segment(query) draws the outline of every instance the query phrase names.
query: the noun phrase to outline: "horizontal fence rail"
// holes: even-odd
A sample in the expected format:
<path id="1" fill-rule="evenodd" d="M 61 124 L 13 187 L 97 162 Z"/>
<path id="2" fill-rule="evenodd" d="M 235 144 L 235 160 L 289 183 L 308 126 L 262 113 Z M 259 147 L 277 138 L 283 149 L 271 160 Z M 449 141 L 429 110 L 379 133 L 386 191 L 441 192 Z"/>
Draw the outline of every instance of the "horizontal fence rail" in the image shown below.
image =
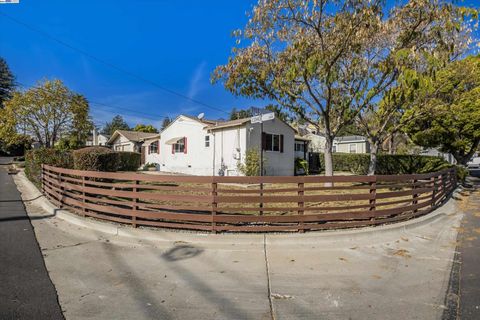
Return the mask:
<path id="1" fill-rule="evenodd" d="M 68 209 L 80 215 L 138 226 L 149 226 L 207 231 L 262 232 L 298 231 L 347 228 L 382 224 L 405 220 L 428 213 L 442 203 L 457 185 L 456 172 L 454 168 L 427 174 L 397 175 L 356 176 L 250 177 L 216 177 L 153 175 L 134 173 L 114 173 L 74 170 L 42 165 L 42 189 L 47 198 L 60 207 Z"/>

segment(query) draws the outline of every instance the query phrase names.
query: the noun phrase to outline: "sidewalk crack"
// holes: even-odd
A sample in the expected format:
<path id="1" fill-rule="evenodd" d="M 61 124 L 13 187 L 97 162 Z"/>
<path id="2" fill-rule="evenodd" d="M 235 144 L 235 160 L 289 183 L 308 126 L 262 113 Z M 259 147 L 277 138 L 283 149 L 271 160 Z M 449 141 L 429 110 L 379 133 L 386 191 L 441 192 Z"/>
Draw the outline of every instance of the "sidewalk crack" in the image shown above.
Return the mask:
<path id="1" fill-rule="evenodd" d="M 269 304 L 270 311 L 270 315 L 272 320 L 275 320 L 275 317 L 273 304 L 272 297 L 271 284 L 269 266 L 268 256 L 267 249 L 266 240 L 266 236 L 264 233 L 264 239 L 263 244 L 265 264 L 267 279 L 267 289 Z"/>

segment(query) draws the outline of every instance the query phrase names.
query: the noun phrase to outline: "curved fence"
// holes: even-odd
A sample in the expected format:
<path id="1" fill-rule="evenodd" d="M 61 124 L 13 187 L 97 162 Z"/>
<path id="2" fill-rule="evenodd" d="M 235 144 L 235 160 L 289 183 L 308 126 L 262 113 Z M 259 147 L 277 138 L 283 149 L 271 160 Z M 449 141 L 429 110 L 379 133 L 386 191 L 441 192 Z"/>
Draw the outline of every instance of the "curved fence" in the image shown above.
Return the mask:
<path id="1" fill-rule="evenodd" d="M 211 231 L 263 232 L 268 231 L 299 231 L 356 227 L 388 223 L 409 219 L 430 212 L 445 200 L 457 184 L 455 168 L 427 174 L 401 175 L 353 176 L 248 177 L 216 177 L 156 175 L 133 173 L 115 173 L 73 170 L 43 165 L 42 170 L 42 189 L 46 196 L 59 207 L 67 208 L 78 214 L 126 224 L 184 229 Z"/>

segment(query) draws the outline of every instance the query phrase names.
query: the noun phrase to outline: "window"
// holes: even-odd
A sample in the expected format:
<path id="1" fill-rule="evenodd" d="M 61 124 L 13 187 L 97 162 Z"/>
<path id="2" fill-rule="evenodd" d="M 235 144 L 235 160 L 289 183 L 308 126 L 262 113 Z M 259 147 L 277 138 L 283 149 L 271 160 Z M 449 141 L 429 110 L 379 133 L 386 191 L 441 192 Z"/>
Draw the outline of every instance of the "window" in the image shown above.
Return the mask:
<path id="1" fill-rule="evenodd" d="M 350 144 L 349 147 L 349 153 L 357 153 L 357 145 L 355 144 Z"/>
<path id="2" fill-rule="evenodd" d="M 173 153 L 184 153 L 185 149 L 185 138 L 178 140 L 177 143 L 176 143 L 172 145 Z"/>
<path id="3" fill-rule="evenodd" d="M 296 142 L 295 145 L 295 151 L 300 152 L 304 152 L 305 150 L 305 144 L 302 142 Z"/>
<path id="4" fill-rule="evenodd" d="M 148 153 L 150 154 L 154 153 L 158 153 L 158 141 L 154 142 L 149 145 Z"/>
<path id="5" fill-rule="evenodd" d="M 210 136 L 206 135 L 205 138 L 205 147 L 209 147 L 210 145 Z"/>
<path id="6" fill-rule="evenodd" d="M 280 151 L 280 135 L 272 134 L 265 134 L 265 138 L 266 138 L 265 142 L 265 146 L 264 150 L 269 151 Z"/>

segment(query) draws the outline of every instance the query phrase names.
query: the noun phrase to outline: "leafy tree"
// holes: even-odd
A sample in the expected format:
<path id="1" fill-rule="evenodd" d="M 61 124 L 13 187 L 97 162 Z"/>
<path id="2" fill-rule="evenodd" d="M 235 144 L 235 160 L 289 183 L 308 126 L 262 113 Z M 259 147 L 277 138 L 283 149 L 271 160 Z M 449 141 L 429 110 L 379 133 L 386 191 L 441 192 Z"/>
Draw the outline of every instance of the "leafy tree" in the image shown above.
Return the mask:
<path id="1" fill-rule="evenodd" d="M 172 119 L 168 117 L 165 117 L 162 123 L 161 131 L 162 130 L 164 130 L 172 121 Z"/>
<path id="2" fill-rule="evenodd" d="M 0 138 L 9 143 L 14 143 L 18 136 L 18 131 L 30 135 L 44 147 L 52 147 L 63 137 L 68 137 L 73 134 L 79 139 L 86 137 L 91 127 L 91 123 L 88 117 L 89 107 L 87 100 L 80 95 L 70 90 L 59 80 L 46 80 L 42 83 L 40 82 L 37 86 L 23 92 L 15 92 L 10 100 L 6 102 L 5 107 L 0 114 L 0 121 L 3 127 L 0 131 Z"/>
<path id="3" fill-rule="evenodd" d="M 8 66 L 5 60 L 1 57 L 0 58 L 0 108 L 3 108 L 4 104 L 5 101 L 11 98 L 12 95 L 15 87 L 15 78 Z"/>
<path id="4" fill-rule="evenodd" d="M 454 156 L 458 163 L 464 165 L 468 162 L 480 145 L 480 56 L 470 56 L 464 59 L 454 62 L 441 69 L 425 82 L 417 98 L 418 104 L 406 113 L 404 117 L 413 117 L 406 125 L 405 130 L 416 144 L 426 147 L 437 147 L 443 152 L 450 153 Z"/>
<path id="5" fill-rule="evenodd" d="M 254 9 L 251 18 L 243 31 L 236 32 L 238 46 L 233 50 L 233 56 L 226 65 L 217 67 L 213 76 L 213 81 L 222 81 L 227 89 L 237 95 L 269 99 L 296 114 L 324 134 L 326 140 L 325 151 L 325 175 L 333 175 L 332 152 L 333 140 L 343 128 L 351 123 L 365 107 L 394 82 L 396 75 L 395 69 L 382 67 L 388 56 L 388 42 L 382 46 L 385 37 L 390 35 L 383 16 L 385 9 L 381 0 L 365 1 L 343 1 L 327 0 L 319 1 L 297 0 L 265 0 L 258 3 Z M 410 48 L 410 42 L 405 38 L 406 47 Z M 410 27 L 409 21 L 404 21 L 405 27 Z M 242 40 L 247 41 L 247 45 L 240 45 Z M 399 50 L 404 48 L 401 41 Z"/>
<path id="6" fill-rule="evenodd" d="M 243 163 L 239 162 L 237 164 L 237 168 L 240 172 L 246 176 L 259 176 L 261 172 L 261 159 L 260 154 L 258 150 L 253 148 L 248 150 L 247 150 L 245 155 L 245 159 Z M 263 166 L 265 167 L 266 162 L 264 158 Z"/>
<path id="7" fill-rule="evenodd" d="M 230 113 L 230 120 L 242 119 L 252 117 L 254 114 L 252 108 L 236 110 L 238 109 L 234 108 L 233 108 Z"/>
<path id="8" fill-rule="evenodd" d="M 135 131 L 149 133 L 158 133 L 158 131 L 153 125 L 137 124 L 134 128 L 133 130 Z"/>
<path id="9" fill-rule="evenodd" d="M 102 131 L 103 134 L 109 135 L 113 135 L 113 133 L 117 130 L 131 130 L 129 126 L 124 120 L 122 116 L 118 115 L 114 116 L 116 117 L 113 117 L 111 122 L 107 122 L 104 127 Z"/>
<path id="10" fill-rule="evenodd" d="M 274 113 L 276 117 L 285 122 L 288 123 L 292 122 L 292 117 L 280 107 L 276 105 L 270 104 L 265 107 L 265 109 Z"/>

